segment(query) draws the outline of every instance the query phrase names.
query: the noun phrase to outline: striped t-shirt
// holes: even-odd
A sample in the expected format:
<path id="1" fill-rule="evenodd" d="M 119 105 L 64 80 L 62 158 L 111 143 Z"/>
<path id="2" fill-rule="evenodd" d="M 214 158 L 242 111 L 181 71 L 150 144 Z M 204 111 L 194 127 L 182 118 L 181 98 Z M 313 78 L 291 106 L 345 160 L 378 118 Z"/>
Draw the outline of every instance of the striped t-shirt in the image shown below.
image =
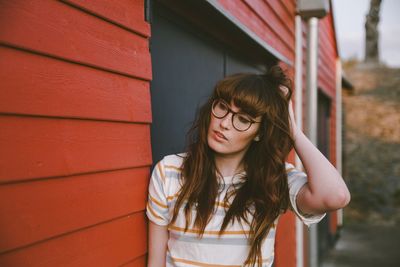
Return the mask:
<path id="1" fill-rule="evenodd" d="M 168 227 L 169 235 L 167 247 L 166 266 L 230 266 L 243 266 L 249 252 L 248 237 L 250 230 L 249 226 L 244 222 L 239 224 L 236 219 L 233 224 L 229 223 L 222 235 L 218 236 L 227 209 L 224 203 L 225 194 L 236 184 L 240 183 L 241 175 L 226 177 L 220 183 L 221 191 L 216 202 L 216 210 L 206 227 L 202 238 L 198 238 L 198 232 L 193 226 L 195 210 L 193 210 L 191 223 L 185 233 L 185 216 L 182 208 L 174 224 L 170 224 L 178 194 L 180 189 L 181 167 L 185 153 L 175 155 L 169 155 L 163 158 L 155 167 L 152 173 L 149 188 L 149 195 L 146 213 L 149 219 L 156 224 Z M 286 168 L 288 175 L 288 182 L 291 207 L 297 216 L 308 226 L 321 220 L 326 214 L 310 216 L 306 217 L 299 212 L 296 205 L 296 196 L 300 189 L 307 181 L 306 173 L 296 170 L 291 163 L 286 163 Z M 274 258 L 274 246 L 277 222 L 279 218 L 274 221 L 275 227 L 271 228 L 264 240 L 262 246 L 262 260 L 265 267 L 271 266 Z"/>

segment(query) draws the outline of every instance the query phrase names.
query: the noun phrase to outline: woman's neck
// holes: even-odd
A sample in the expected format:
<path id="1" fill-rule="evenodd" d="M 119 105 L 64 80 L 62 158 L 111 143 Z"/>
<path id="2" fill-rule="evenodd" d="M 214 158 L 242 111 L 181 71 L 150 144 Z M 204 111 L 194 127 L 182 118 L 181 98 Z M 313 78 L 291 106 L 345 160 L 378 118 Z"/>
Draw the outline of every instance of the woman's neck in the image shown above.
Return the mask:
<path id="1" fill-rule="evenodd" d="M 227 176 L 232 176 L 244 170 L 243 161 L 242 163 L 243 155 L 225 155 L 215 154 L 215 163 L 217 168 L 222 176 L 226 177 Z"/>

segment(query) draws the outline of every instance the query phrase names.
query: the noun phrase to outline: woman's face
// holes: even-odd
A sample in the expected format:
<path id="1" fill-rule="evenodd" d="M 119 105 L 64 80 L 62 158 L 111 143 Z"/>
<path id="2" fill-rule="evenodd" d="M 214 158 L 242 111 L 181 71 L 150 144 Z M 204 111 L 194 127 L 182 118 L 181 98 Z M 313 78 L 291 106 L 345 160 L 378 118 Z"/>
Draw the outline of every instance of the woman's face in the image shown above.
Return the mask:
<path id="1" fill-rule="evenodd" d="M 232 112 L 229 112 L 225 117 L 221 118 L 217 118 L 211 113 L 210 125 L 209 125 L 207 138 L 209 147 L 220 156 L 235 156 L 235 155 L 243 157 L 251 143 L 256 137 L 261 123 L 252 123 L 249 129 L 245 131 L 239 131 L 234 128 L 232 124 Z M 240 112 L 240 108 L 236 107 L 232 101 L 229 107 L 234 112 Z M 261 121 L 261 116 L 255 118 L 250 116 L 253 120 L 257 121 Z"/>

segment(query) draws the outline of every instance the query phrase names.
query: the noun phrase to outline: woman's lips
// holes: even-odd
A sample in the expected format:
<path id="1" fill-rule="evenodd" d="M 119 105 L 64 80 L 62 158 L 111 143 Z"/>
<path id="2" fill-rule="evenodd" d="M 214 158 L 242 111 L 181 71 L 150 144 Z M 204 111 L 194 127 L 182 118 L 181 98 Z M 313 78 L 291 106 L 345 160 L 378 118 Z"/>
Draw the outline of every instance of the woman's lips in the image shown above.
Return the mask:
<path id="1" fill-rule="evenodd" d="M 222 133 L 218 131 L 214 131 L 215 135 L 220 138 L 226 140 L 228 140 Z"/>

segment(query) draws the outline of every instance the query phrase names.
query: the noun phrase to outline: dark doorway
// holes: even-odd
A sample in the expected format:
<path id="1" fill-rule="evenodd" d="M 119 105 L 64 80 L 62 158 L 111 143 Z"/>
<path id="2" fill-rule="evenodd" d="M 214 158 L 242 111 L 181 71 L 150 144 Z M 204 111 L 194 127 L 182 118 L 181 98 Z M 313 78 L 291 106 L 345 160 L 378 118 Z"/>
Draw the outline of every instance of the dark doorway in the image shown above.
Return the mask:
<path id="1" fill-rule="evenodd" d="M 317 123 L 318 127 L 317 138 L 317 145 L 318 149 L 322 152 L 327 159 L 330 159 L 330 142 L 331 118 L 330 114 L 331 108 L 331 99 L 319 90 L 318 95 L 318 106 Z M 325 217 L 318 225 L 318 252 L 319 258 L 322 258 L 331 246 L 333 243 L 333 237 L 330 230 L 330 225 L 331 217 L 328 212 Z"/>
<path id="2" fill-rule="evenodd" d="M 151 32 L 152 30 L 151 47 L 153 78 L 151 85 L 152 109 L 153 120 L 151 130 L 153 163 L 157 163 L 162 157 L 169 154 L 183 152 L 185 148 L 185 136 L 193 121 L 197 110 L 205 101 L 211 92 L 215 83 L 226 75 L 239 72 L 261 72 L 265 70 L 267 64 L 260 64 L 261 58 L 254 60 L 258 57 L 251 52 L 255 50 L 242 49 L 233 43 L 229 45 L 213 37 L 216 33 L 211 34 L 186 19 L 184 15 L 177 13 L 164 4 L 154 1 L 152 8 Z M 209 20 L 211 15 L 204 14 L 200 16 L 205 20 Z M 275 62 L 267 61 L 271 65 Z M 206 10 L 202 12 L 210 12 Z"/>

